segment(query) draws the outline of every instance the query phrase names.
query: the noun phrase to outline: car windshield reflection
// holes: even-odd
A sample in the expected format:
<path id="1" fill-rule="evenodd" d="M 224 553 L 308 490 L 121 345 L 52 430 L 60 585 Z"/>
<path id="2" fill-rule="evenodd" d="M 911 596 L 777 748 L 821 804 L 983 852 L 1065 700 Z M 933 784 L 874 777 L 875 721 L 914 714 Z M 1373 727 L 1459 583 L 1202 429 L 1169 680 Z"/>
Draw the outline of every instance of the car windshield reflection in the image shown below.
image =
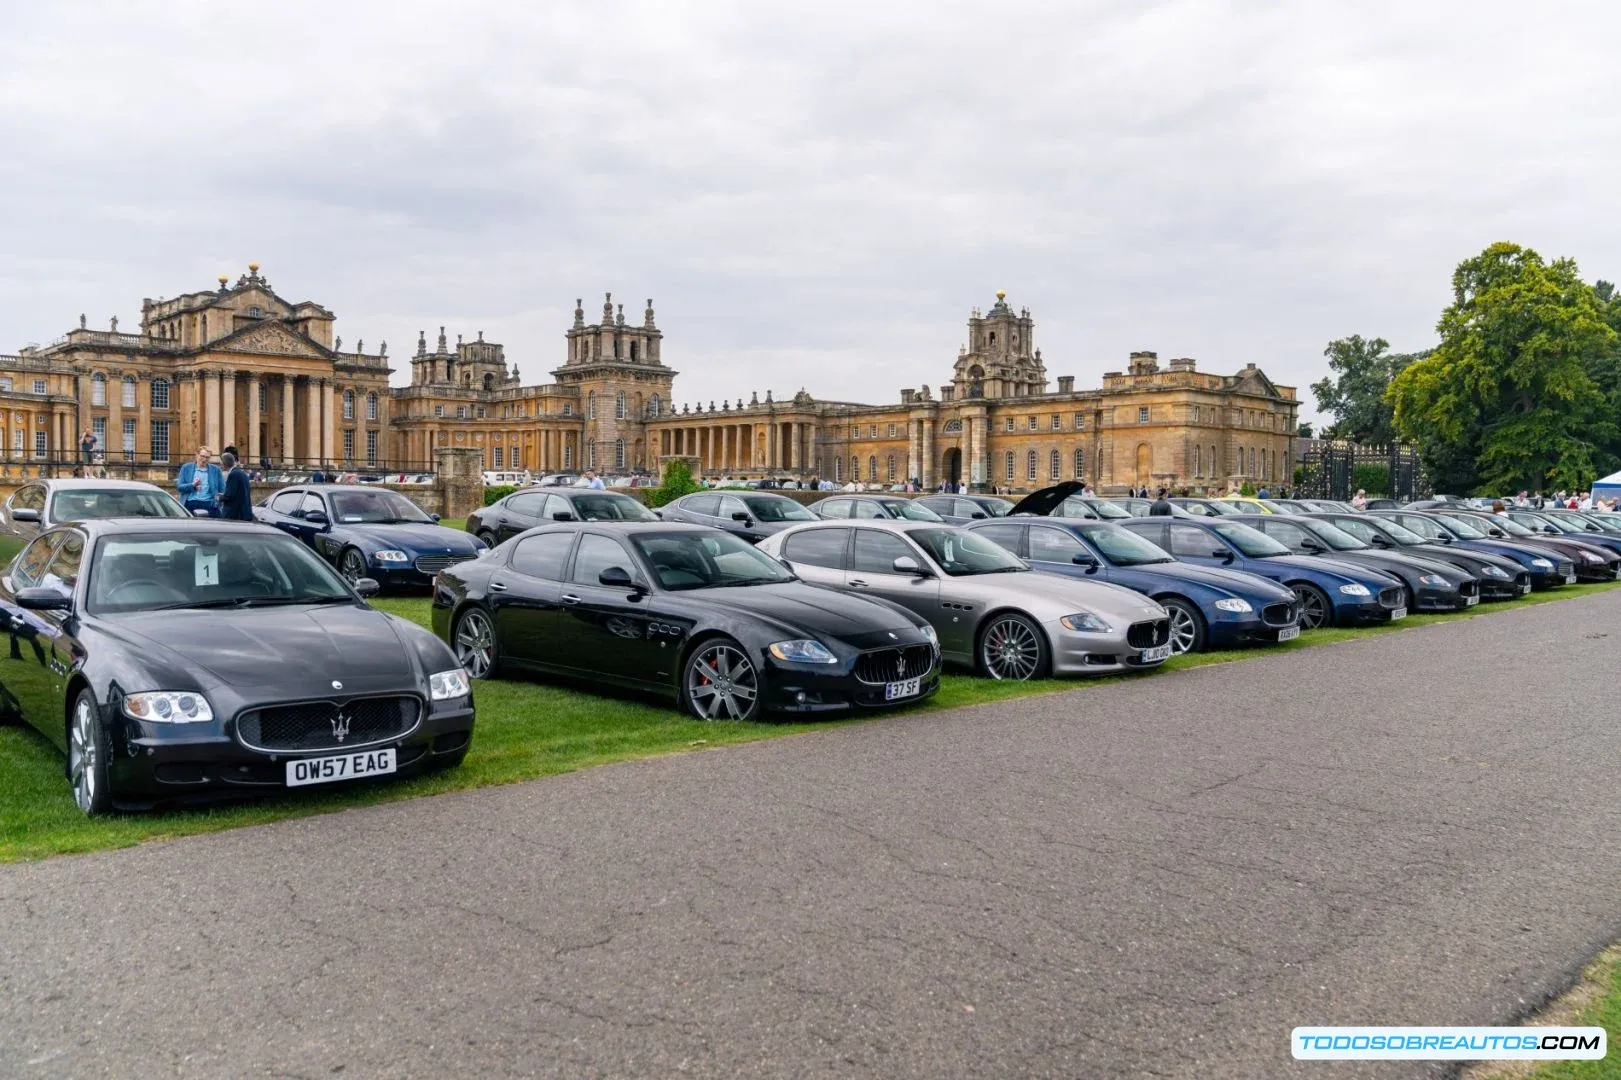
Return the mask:
<path id="1" fill-rule="evenodd" d="M 576 515 L 583 521 L 624 521 L 643 522 L 660 520 L 637 499 L 615 493 L 573 495 L 572 501 Z"/>
<path id="2" fill-rule="evenodd" d="M 433 524 L 433 519 L 407 498 L 394 492 L 385 490 L 332 492 L 329 496 L 333 516 L 336 521 L 343 524 Z"/>
<path id="3" fill-rule="evenodd" d="M 886 500 L 883 504 L 884 508 L 895 517 L 900 519 L 943 523 L 943 519 L 929 507 L 910 499 Z"/>
<path id="4" fill-rule="evenodd" d="M 134 534 L 105 538 L 90 571 L 87 609 L 98 614 L 192 608 L 310 603 L 353 602 L 353 596 L 334 572 L 293 537 L 264 535 L 184 537 Z"/>
<path id="5" fill-rule="evenodd" d="M 769 498 L 758 497 L 744 499 L 745 505 L 756 520 L 769 523 L 793 521 L 817 521 L 816 516 L 792 500 L 785 498 Z"/>
<path id="6" fill-rule="evenodd" d="M 1256 529 L 1242 523 L 1230 522 L 1220 522 L 1210 526 L 1211 531 L 1230 543 L 1246 556 L 1263 558 L 1290 555 L 1292 550 Z"/>
<path id="7" fill-rule="evenodd" d="M 922 547 L 936 564 L 948 575 L 952 577 L 1028 571 L 1028 565 L 996 543 L 970 532 L 947 528 L 937 529 L 919 529 L 908 532 L 907 536 Z"/>
<path id="8" fill-rule="evenodd" d="M 1089 526 L 1080 528 L 1081 534 L 1113 564 L 1119 566 L 1148 565 L 1175 561 L 1166 551 L 1151 542 L 1133 533 L 1115 526 Z"/>
<path id="9" fill-rule="evenodd" d="M 55 492 L 52 496 L 50 520 L 60 522 L 129 517 L 172 518 L 187 518 L 191 516 L 167 492 L 132 489 L 96 489 L 74 488 Z"/>
<path id="10" fill-rule="evenodd" d="M 780 564 L 747 542 L 732 534 L 716 532 L 712 534 L 678 533 L 655 533 L 635 535 L 631 542 L 653 571 L 661 588 L 670 591 L 741 587 L 787 583 L 798 579 Z"/>

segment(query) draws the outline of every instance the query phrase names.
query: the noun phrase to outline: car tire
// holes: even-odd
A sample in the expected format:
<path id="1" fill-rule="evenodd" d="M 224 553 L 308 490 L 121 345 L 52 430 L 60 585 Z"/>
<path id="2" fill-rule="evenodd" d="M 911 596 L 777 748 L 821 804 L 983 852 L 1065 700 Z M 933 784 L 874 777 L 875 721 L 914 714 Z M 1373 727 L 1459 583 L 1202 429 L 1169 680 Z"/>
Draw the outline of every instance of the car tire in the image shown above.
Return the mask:
<path id="1" fill-rule="evenodd" d="M 458 614 L 452 626 L 451 645 L 458 662 L 472 679 L 489 679 L 497 677 L 501 663 L 499 642 L 491 615 L 481 607 L 471 605 Z"/>
<path id="2" fill-rule="evenodd" d="M 89 816 L 104 815 L 112 809 L 112 802 L 107 770 L 108 750 L 99 710 L 92 694 L 87 688 L 77 695 L 68 720 L 68 778 L 75 801 L 81 811 Z"/>
<path id="3" fill-rule="evenodd" d="M 1180 598 L 1172 597 L 1159 600 L 1170 616 L 1170 641 L 1173 655 L 1202 652 L 1206 649 L 1207 632 L 1202 614 L 1193 604 Z"/>
<path id="4" fill-rule="evenodd" d="M 1332 626 L 1334 622 L 1334 614 L 1332 605 L 1326 593 L 1312 584 L 1297 583 L 1290 586 L 1300 604 L 1301 610 L 1299 624 L 1302 630 L 1309 630 Z"/>
<path id="5" fill-rule="evenodd" d="M 1044 634 L 1040 627 L 1025 615 L 1015 612 L 1002 612 L 989 617 L 980 631 L 975 653 L 978 668 L 983 675 L 998 680 L 1023 681 L 1048 677 L 1050 669 L 1050 650 Z"/>
<path id="6" fill-rule="evenodd" d="M 351 547 L 346 547 L 340 553 L 338 560 L 338 568 L 341 575 L 352 585 L 361 578 L 368 576 L 365 556 L 358 549 Z"/>
<path id="7" fill-rule="evenodd" d="M 715 636 L 700 640 L 690 651 L 681 667 L 680 701 L 684 711 L 699 720 L 749 722 L 758 720 L 763 710 L 763 681 L 760 670 L 740 644 L 730 637 Z"/>
<path id="8" fill-rule="evenodd" d="M 477 538 L 484 542 L 486 546 L 493 549 L 497 544 L 496 536 L 494 532 L 490 530 L 482 530 L 476 534 Z"/>

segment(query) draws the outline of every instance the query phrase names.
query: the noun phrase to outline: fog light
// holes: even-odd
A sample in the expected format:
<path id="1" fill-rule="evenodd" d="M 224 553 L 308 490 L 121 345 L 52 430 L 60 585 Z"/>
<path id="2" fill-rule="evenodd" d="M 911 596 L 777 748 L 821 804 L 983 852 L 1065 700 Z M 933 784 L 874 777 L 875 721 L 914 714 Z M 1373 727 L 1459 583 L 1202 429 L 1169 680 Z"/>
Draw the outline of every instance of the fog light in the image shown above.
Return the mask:
<path id="1" fill-rule="evenodd" d="M 803 704 L 806 702 L 807 696 L 804 691 L 796 692 L 795 699 L 797 704 Z"/>

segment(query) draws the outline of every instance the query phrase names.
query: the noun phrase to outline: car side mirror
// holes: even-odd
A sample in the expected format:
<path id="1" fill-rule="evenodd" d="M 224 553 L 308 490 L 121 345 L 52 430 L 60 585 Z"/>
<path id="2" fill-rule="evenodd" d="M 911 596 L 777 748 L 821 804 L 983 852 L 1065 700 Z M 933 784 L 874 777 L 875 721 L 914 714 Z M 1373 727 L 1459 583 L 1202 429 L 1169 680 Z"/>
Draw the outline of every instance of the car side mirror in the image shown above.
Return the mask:
<path id="1" fill-rule="evenodd" d="M 430 513 L 429 516 L 432 521 L 436 523 L 441 522 L 441 515 L 437 513 Z"/>
<path id="2" fill-rule="evenodd" d="M 983 511 L 973 511 L 970 516 L 973 519 L 980 520 L 987 519 L 989 515 Z"/>
<path id="3" fill-rule="evenodd" d="M 893 571 L 900 574 L 910 574 L 920 577 L 932 576 L 931 572 L 922 567 L 913 556 L 899 556 L 892 562 Z"/>
<path id="4" fill-rule="evenodd" d="M 1230 563 L 1234 561 L 1234 557 L 1233 553 L 1225 548 L 1217 548 L 1211 552 L 1213 558 L 1219 559 L 1224 563 Z"/>
<path id="5" fill-rule="evenodd" d="M 1391 547 L 1390 541 L 1382 535 L 1375 534 L 1370 541 L 1372 545 L 1377 548 L 1387 549 Z"/>
<path id="6" fill-rule="evenodd" d="M 356 580 L 353 584 L 354 591 L 362 598 L 369 598 L 377 595 L 381 590 L 380 584 L 375 578 L 363 577 Z"/>
<path id="7" fill-rule="evenodd" d="M 734 512 L 731 516 L 731 520 L 739 522 L 750 526 L 753 522 L 751 516 L 745 512 Z"/>
<path id="8" fill-rule="evenodd" d="M 53 588 L 36 586 L 22 589 L 16 593 L 16 599 L 19 607 L 29 610 L 52 611 L 70 611 L 72 604 L 71 596 Z"/>
<path id="9" fill-rule="evenodd" d="M 39 511 L 37 509 L 19 508 L 10 511 L 10 515 L 13 521 L 18 522 L 30 522 L 37 523 L 40 519 Z"/>
<path id="10" fill-rule="evenodd" d="M 203 508 L 197 508 L 192 511 L 192 516 L 197 517 L 206 517 L 210 516 L 207 510 Z"/>
<path id="11" fill-rule="evenodd" d="M 1072 556 L 1072 563 L 1078 566 L 1085 567 L 1088 573 L 1095 572 L 1098 566 L 1096 559 L 1089 552 L 1078 552 Z"/>
<path id="12" fill-rule="evenodd" d="M 552 516 L 553 520 L 563 522 L 574 520 L 574 514 L 567 512 L 555 512 Z"/>
<path id="13" fill-rule="evenodd" d="M 1325 546 L 1321 543 L 1314 539 L 1306 538 L 1301 541 L 1301 547 L 1303 551 L 1310 553 L 1320 553 L 1326 550 Z"/>
<path id="14" fill-rule="evenodd" d="M 306 513 L 304 517 L 305 522 L 312 525 L 325 526 L 329 524 L 329 519 L 323 511 L 313 510 Z"/>
<path id="15" fill-rule="evenodd" d="M 618 588 L 637 589 L 631 574 L 624 568 L 619 566 L 610 566 L 599 573 L 599 584 L 611 588 Z"/>
<path id="16" fill-rule="evenodd" d="M 1545 525 L 1542 530 L 1545 534 L 1554 535 L 1558 534 L 1560 531 L 1555 526 L 1549 525 Z"/>

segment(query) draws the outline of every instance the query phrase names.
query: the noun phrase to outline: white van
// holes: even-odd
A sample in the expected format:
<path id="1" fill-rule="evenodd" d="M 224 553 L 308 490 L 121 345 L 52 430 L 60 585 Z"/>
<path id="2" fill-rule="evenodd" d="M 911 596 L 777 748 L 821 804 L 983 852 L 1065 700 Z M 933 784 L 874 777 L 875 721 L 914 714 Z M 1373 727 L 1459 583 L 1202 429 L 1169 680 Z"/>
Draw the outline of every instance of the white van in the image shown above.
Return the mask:
<path id="1" fill-rule="evenodd" d="M 530 485 L 532 478 L 528 471 L 515 472 L 509 471 L 483 471 L 483 484 L 488 487 L 503 486 L 525 487 Z"/>

